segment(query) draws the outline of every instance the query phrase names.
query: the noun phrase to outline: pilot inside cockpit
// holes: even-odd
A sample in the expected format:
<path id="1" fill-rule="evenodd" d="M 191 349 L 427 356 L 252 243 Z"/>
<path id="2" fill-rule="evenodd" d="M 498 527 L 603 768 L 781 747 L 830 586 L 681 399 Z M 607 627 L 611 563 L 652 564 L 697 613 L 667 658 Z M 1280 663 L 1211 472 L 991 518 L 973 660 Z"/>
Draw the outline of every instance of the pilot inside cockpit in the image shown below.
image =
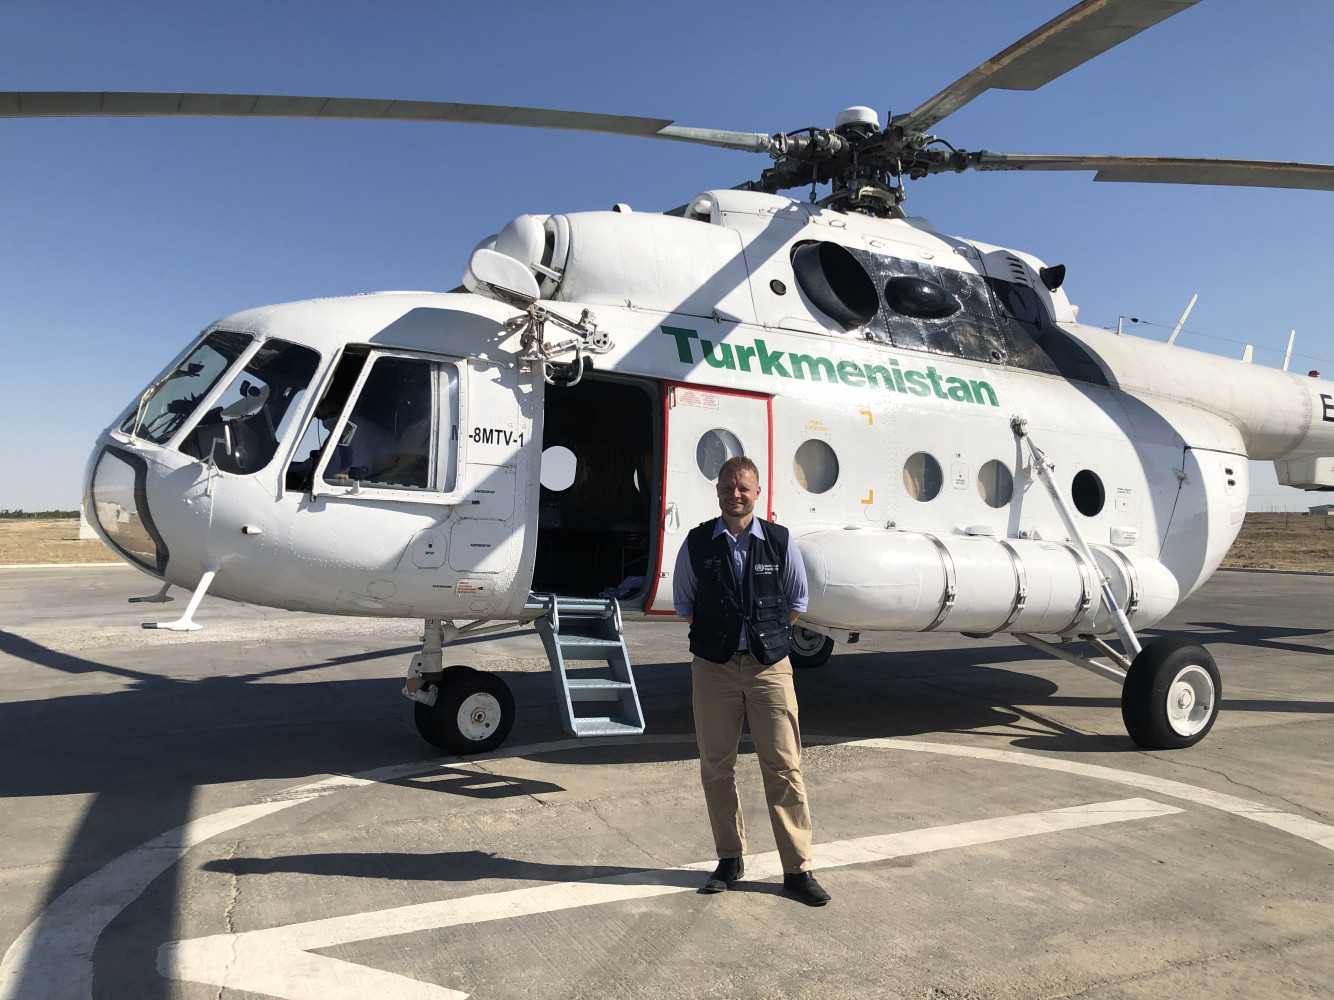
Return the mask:
<path id="1" fill-rule="evenodd" d="M 358 401 L 358 407 L 349 417 L 336 443 L 329 440 L 355 386 L 365 360 L 364 356 L 351 355 L 343 360 L 323 396 L 316 405 L 312 422 L 298 452 L 309 450 L 305 459 L 294 463 L 288 471 L 287 482 L 288 489 L 309 489 L 312 475 L 326 449 L 334 449 L 323 476 L 329 483 L 344 483 L 351 479 L 368 478 L 393 460 L 395 439 L 386 429 L 364 412 L 365 393 Z"/>
<path id="2" fill-rule="evenodd" d="M 329 480 L 349 479 L 364 480 L 373 478 L 392 463 L 397 449 L 397 439 L 358 407 L 349 417 L 325 471 L 325 478 Z M 327 432 L 332 432 L 346 401 L 346 393 L 337 397 L 331 391 L 317 406 L 315 415 Z"/>
<path id="3" fill-rule="evenodd" d="M 433 460 L 435 449 L 435 393 L 439 364 L 423 359 L 388 356 L 376 357 L 355 398 L 351 398 L 366 362 L 366 355 L 348 354 L 340 363 L 329 386 L 319 403 L 297 454 L 308 453 L 308 459 L 293 464 L 288 473 L 288 489 L 309 489 L 313 470 L 319 467 L 322 455 L 329 453 L 322 479 L 333 486 L 346 485 L 351 481 L 382 488 L 413 490 L 452 490 L 454 477 L 446 468 L 438 485 Z"/>

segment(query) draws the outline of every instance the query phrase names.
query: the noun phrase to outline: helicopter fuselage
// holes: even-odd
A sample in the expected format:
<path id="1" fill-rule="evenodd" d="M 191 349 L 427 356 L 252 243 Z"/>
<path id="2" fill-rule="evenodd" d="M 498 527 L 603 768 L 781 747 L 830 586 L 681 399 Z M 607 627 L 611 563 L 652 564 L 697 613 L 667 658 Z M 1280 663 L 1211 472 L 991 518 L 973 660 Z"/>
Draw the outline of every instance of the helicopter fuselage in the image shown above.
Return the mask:
<path id="1" fill-rule="evenodd" d="M 1214 572 L 1235 538 L 1247 507 L 1247 458 L 1292 461 L 1334 454 L 1334 405 L 1322 382 L 1081 325 L 1052 272 L 1029 255 L 935 234 L 920 220 L 876 219 L 749 192 L 708 192 L 679 217 L 618 212 L 518 219 L 488 247 L 531 269 L 543 297 L 528 310 L 485 286 L 474 292 L 377 294 L 270 306 L 236 314 L 210 326 L 100 438 L 88 466 L 84 503 L 101 537 L 141 569 L 186 589 L 216 570 L 211 592 L 235 600 L 324 613 L 454 620 L 520 620 L 536 617 L 530 593 L 619 593 L 627 615 L 670 615 L 673 561 L 689 527 L 717 514 L 712 482 L 723 459 L 744 452 L 761 468 L 762 510 L 798 537 L 812 582 L 807 624 L 835 635 L 882 629 L 1080 634 L 1112 631 L 1094 577 L 1107 575 L 1133 627 L 1152 625 Z M 1015 432 L 1016 418 L 1047 456 L 1098 566 L 1087 566 Z M 567 324 L 535 330 L 536 306 Z"/>

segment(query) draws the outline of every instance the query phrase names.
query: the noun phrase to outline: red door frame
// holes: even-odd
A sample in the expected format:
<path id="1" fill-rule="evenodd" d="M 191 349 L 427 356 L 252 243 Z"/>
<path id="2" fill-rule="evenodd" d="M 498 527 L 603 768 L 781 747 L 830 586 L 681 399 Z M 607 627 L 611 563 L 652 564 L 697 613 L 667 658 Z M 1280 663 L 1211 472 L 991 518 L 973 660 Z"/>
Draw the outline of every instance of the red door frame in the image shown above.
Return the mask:
<path id="1" fill-rule="evenodd" d="M 656 611 L 648 610 L 657 598 L 657 593 L 661 578 L 662 561 L 665 544 L 665 530 L 664 523 L 666 504 L 668 452 L 671 430 L 670 414 L 674 394 L 678 388 L 718 395 L 738 397 L 764 401 L 766 405 L 767 454 L 766 519 L 773 520 L 773 434 L 772 395 L 731 389 L 724 389 L 692 383 L 664 381 L 662 397 L 662 419 L 663 433 L 660 478 L 663 504 L 657 511 L 657 541 L 652 589 L 644 600 L 645 615 L 674 616 L 674 611 Z"/>

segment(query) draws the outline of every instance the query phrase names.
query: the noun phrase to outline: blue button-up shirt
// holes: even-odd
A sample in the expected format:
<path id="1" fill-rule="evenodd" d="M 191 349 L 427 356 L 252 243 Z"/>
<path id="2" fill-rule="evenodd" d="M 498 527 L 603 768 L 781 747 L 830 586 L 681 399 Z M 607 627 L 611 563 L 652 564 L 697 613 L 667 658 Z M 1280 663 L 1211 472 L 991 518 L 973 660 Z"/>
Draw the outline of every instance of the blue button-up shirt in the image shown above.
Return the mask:
<path id="1" fill-rule="evenodd" d="M 808 589 L 803 559 L 790 533 L 781 582 L 790 611 L 803 613 L 808 607 Z M 690 560 L 688 545 L 683 543 L 678 553 L 674 575 L 674 608 L 679 617 L 693 616 L 697 578 Z M 726 536 L 736 579 L 739 584 L 744 580 L 744 570 L 752 537 L 764 538 L 761 518 L 752 518 L 749 528 L 737 539 L 729 532 L 723 519 L 718 517 L 711 537 Z M 747 649 L 745 632 L 743 626 L 738 650 Z"/>

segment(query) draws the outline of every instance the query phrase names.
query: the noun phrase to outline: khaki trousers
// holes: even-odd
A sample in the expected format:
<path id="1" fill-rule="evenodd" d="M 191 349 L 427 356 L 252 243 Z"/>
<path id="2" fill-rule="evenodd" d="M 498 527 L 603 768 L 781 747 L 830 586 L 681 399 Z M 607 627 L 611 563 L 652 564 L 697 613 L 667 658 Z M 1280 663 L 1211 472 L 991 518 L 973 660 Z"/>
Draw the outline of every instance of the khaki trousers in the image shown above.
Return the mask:
<path id="1" fill-rule="evenodd" d="M 784 873 L 794 873 L 811 869 L 811 821 L 800 766 L 801 744 L 791 664 L 787 658 L 765 667 L 742 651 L 722 665 L 696 656 L 692 658 L 693 710 L 700 757 L 701 777 L 718 858 L 734 858 L 746 854 L 744 823 L 733 771 L 743 722 L 747 719 L 761 769 L 771 823 Z"/>

